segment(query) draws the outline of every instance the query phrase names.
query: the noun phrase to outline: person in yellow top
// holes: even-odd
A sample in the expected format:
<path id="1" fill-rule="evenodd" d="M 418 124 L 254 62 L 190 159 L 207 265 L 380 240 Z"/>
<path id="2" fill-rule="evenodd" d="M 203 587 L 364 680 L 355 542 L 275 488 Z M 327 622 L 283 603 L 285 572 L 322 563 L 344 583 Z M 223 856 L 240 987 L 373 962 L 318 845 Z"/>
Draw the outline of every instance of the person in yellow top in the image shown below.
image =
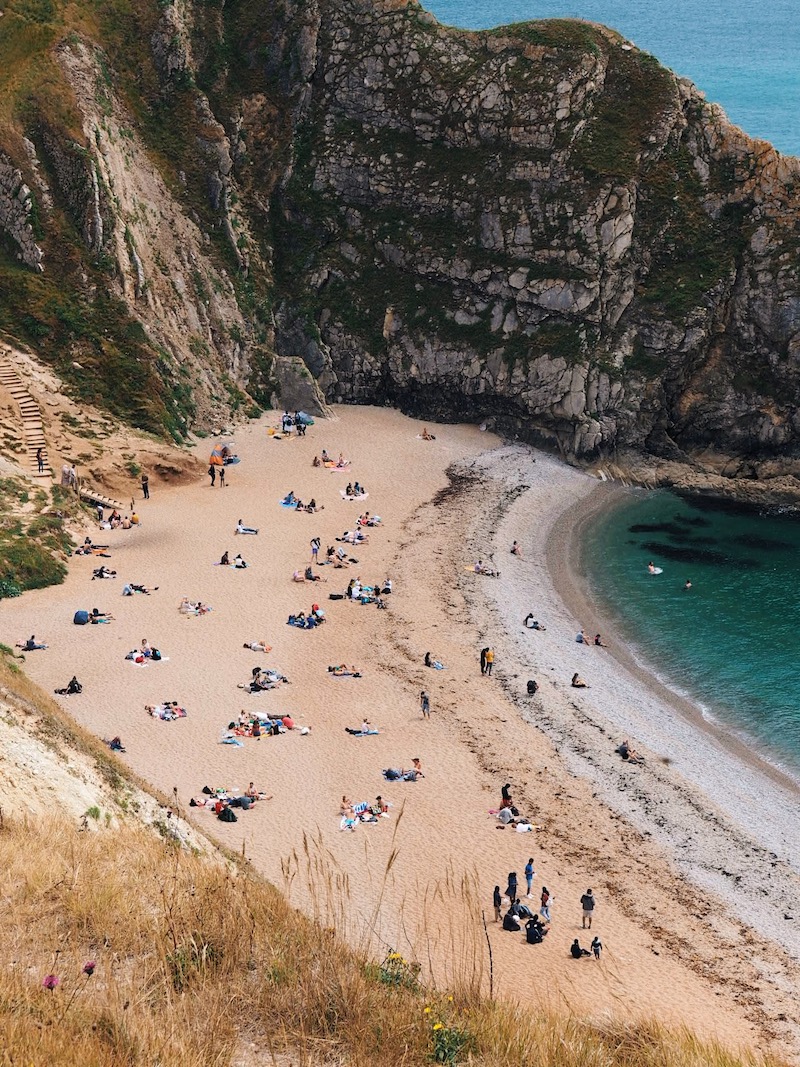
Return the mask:
<path id="1" fill-rule="evenodd" d="M 132 525 L 137 525 L 140 523 L 140 519 L 137 513 L 134 511 L 130 517 L 130 521 Z"/>
<path id="2" fill-rule="evenodd" d="M 491 676 L 494 660 L 494 650 L 491 648 L 489 648 L 486 653 L 486 674 Z"/>

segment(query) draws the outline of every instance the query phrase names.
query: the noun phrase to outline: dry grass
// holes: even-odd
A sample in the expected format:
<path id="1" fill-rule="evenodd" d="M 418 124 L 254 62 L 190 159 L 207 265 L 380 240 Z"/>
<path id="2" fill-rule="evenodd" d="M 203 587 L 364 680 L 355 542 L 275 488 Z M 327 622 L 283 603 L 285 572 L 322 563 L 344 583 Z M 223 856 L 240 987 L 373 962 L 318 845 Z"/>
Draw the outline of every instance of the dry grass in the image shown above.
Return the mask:
<path id="1" fill-rule="evenodd" d="M 332 928 L 318 925 L 290 907 L 282 894 L 243 867 L 190 854 L 135 826 L 112 832 L 82 833 L 56 816 L 42 822 L 7 817 L 0 828 L 0 865 L 4 873 L 0 919 L 0 1062 L 75 1067 L 151 1065 L 197 1067 L 228 1064 L 241 1043 L 253 1041 L 263 1052 L 261 1063 L 288 1049 L 303 1062 L 347 1063 L 354 1067 L 426 1064 L 440 1051 L 443 1063 L 465 1060 L 491 1067 L 526 1063 L 570 1067 L 701 1067 L 729 1067 L 748 1062 L 653 1024 L 597 1027 L 573 1017 L 535 1015 L 482 999 L 469 988 L 450 996 L 418 988 L 412 967 L 379 965 L 344 945 Z M 60 979 L 53 991 L 42 987 L 47 974 Z M 88 960 L 97 962 L 91 977 L 82 971 Z"/>

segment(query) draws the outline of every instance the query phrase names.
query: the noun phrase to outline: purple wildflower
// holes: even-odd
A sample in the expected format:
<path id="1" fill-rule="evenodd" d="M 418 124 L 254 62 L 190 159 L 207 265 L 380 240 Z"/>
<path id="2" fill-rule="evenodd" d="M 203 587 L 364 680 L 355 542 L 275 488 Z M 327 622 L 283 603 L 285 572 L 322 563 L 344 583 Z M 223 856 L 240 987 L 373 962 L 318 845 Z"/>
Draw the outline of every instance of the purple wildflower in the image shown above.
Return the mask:
<path id="1" fill-rule="evenodd" d="M 44 988 L 52 991 L 60 984 L 60 979 L 56 975 L 50 974 L 43 979 L 42 984 Z"/>
<path id="2" fill-rule="evenodd" d="M 96 961 L 92 960 L 85 963 L 83 967 L 83 972 L 87 977 L 92 976 L 96 968 Z"/>

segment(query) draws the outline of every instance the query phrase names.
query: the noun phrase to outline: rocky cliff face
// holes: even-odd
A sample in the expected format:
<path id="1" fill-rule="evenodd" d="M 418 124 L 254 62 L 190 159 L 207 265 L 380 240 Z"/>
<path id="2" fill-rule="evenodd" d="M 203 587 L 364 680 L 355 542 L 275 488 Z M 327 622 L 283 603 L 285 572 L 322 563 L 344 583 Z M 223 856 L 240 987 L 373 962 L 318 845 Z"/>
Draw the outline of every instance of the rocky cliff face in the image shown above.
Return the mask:
<path id="1" fill-rule="evenodd" d="M 110 286 L 176 381 L 181 379 L 204 417 L 225 404 L 220 379 L 264 399 L 274 387 L 272 356 L 301 357 L 330 400 L 390 402 L 441 418 L 494 418 L 501 427 L 582 458 L 630 445 L 674 459 L 713 453 L 743 458 L 749 477 L 780 455 L 786 470 L 800 453 L 800 278 L 800 163 L 742 135 L 690 83 L 677 79 L 612 31 L 584 23 L 547 21 L 476 34 L 442 28 L 420 6 L 388 0 L 285 0 L 258 12 L 242 1 L 132 5 L 116 0 L 114 16 L 98 28 L 97 40 L 60 38 L 54 52 L 80 118 L 83 177 L 72 177 L 39 123 L 23 131 L 43 157 L 85 249 L 110 256 Z M 25 159 L 5 156 L 32 190 Z M 198 418 L 185 403 L 180 418 Z"/>

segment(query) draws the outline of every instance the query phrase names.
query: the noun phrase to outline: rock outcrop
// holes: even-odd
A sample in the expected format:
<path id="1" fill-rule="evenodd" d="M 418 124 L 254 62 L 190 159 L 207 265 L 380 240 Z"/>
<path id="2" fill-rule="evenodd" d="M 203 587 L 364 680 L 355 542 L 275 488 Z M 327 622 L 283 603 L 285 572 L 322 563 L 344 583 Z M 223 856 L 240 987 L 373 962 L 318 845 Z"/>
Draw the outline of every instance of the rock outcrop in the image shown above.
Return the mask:
<path id="1" fill-rule="evenodd" d="M 39 252 L 19 250 L 23 207 L 0 219 L 30 269 L 49 263 L 49 237 L 71 227 L 127 315 L 143 327 L 138 342 L 152 353 L 167 422 L 180 428 L 241 403 L 242 388 L 266 404 L 277 388 L 274 358 L 301 358 L 329 401 L 390 402 L 432 418 L 492 418 L 498 428 L 580 459 L 613 454 L 623 445 L 675 461 L 700 461 L 706 449 L 734 458 L 728 470 L 764 471 L 800 455 L 800 163 L 742 134 L 690 83 L 674 76 L 611 30 L 588 23 L 550 20 L 477 33 L 446 29 L 412 0 L 282 0 L 268 8 L 150 0 L 130 10 L 124 49 L 119 21 L 100 21 L 100 40 L 65 36 L 52 51 L 75 111 L 70 122 L 42 112 L 27 134 L 56 204 L 39 212 L 44 235 Z M 31 156 L 8 145 L 8 168 L 36 191 Z M 26 341 L 51 327 L 48 319 L 28 315 Z M 91 300 L 91 281 L 70 280 L 76 302 Z M 141 50 L 129 53 L 135 25 Z"/>

